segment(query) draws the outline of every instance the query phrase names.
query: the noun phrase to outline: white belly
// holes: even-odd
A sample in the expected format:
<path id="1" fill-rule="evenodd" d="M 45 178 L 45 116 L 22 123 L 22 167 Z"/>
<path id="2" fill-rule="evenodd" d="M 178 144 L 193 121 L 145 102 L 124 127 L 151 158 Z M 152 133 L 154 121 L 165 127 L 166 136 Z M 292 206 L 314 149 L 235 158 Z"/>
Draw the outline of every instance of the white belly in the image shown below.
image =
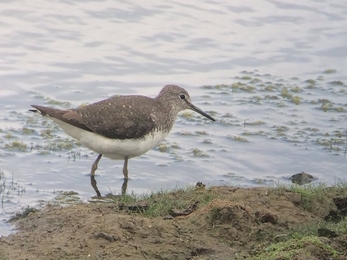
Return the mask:
<path id="1" fill-rule="evenodd" d="M 110 139 L 94 133 L 78 128 L 55 118 L 49 117 L 63 129 L 65 133 L 72 137 L 76 139 L 84 146 L 98 153 L 110 158 L 115 159 L 124 159 L 127 155 L 129 159 L 143 154 L 155 147 L 168 135 L 168 133 L 158 132 L 151 133 L 140 139 L 128 139 L 124 140 L 114 139 Z"/>

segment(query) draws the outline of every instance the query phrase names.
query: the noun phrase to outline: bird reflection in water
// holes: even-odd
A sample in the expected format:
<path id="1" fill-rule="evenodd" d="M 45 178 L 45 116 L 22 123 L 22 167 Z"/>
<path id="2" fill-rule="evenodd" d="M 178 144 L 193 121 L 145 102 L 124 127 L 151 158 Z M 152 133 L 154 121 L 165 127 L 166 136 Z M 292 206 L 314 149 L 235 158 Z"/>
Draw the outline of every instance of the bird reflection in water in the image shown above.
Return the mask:
<path id="1" fill-rule="evenodd" d="M 102 198 L 103 197 L 100 192 L 97 186 L 97 182 L 95 178 L 95 175 L 90 175 L 90 177 L 91 185 L 96 193 L 96 197 L 98 198 Z M 124 177 L 123 185 L 122 183 L 121 190 L 122 191 L 121 195 L 125 195 L 127 190 L 128 183 L 128 179 L 125 179 Z"/>

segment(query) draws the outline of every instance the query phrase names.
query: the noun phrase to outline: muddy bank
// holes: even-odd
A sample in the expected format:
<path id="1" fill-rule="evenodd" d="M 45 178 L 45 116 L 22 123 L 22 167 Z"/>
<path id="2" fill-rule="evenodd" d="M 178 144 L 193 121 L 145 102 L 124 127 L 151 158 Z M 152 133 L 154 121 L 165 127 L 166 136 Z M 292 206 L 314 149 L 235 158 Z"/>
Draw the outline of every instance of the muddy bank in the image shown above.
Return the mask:
<path id="1" fill-rule="evenodd" d="M 317 191 L 302 188 L 298 190 L 282 188 L 254 188 L 218 187 L 206 188 L 200 186 L 192 189 L 154 194 L 139 201 L 128 197 L 117 197 L 103 201 L 88 203 L 81 203 L 65 207 L 57 206 L 46 206 L 43 210 L 29 212 L 25 217 L 14 220 L 19 229 L 18 233 L 0 239 L 0 259 L 212 259 L 346 259 L 347 237 L 347 222 L 344 216 L 344 197 L 347 193 L 346 187 L 326 188 L 322 187 Z M 342 206 L 336 205 L 337 197 L 341 198 L 339 202 Z M 270 249 L 274 256 L 267 255 Z M 330 220 L 334 214 L 336 220 Z M 287 244 L 291 246 L 286 249 Z"/>

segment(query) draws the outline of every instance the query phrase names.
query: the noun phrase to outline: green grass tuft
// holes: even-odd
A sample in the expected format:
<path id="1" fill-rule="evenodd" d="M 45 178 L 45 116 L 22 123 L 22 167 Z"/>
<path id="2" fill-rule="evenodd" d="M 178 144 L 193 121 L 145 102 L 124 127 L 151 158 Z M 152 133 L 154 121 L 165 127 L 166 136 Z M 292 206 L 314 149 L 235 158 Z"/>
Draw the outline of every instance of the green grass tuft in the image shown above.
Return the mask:
<path id="1" fill-rule="evenodd" d="M 38 211 L 38 210 L 32 207 L 27 207 L 24 211 L 20 213 L 16 213 L 16 215 L 10 218 L 9 222 L 13 222 L 23 218 L 26 218 L 30 213 L 34 213 Z"/>
<path id="2" fill-rule="evenodd" d="M 323 256 L 327 255 L 335 259 L 341 254 L 327 244 L 322 242 L 318 237 L 314 236 L 308 236 L 298 239 L 291 239 L 287 241 L 278 243 L 272 244 L 261 251 L 262 252 L 253 257 L 247 259 L 252 260 L 272 260 L 279 259 L 283 260 L 300 259 L 312 259 L 313 255 L 311 251 Z"/>
<path id="3" fill-rule="evenodd" d="M 143 201 L 147 201 L 148 208 L 144 210 L 140 210 L 140 214 L 147 217 L 163 217 L 169 215 L 171 210 L 181 210 L 186 208 L 193 203 L 197 201 L 201 204 L 206 204 L 210 202 L 214 199 L 218 197 L 212 190 L 206 189 L 203 188 L 199 189 L 194 186 L 189 186 L 185 188 L 177 188 L 173 190 L 162 190 L 158 192 L 153 192 L 149 194 L 138 195 L 134 194 L 128 195 L 124 195 L 119 197 L 115 197 L 114 200 L 125 204 L 135 204 Z"/>

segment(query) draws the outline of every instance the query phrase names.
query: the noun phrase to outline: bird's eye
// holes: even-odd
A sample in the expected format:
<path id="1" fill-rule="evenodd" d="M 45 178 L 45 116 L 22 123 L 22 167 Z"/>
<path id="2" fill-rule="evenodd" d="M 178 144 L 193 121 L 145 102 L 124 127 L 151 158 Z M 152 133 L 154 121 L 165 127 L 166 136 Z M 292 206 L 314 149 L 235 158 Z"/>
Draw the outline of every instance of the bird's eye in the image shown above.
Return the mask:
<path id="1" fill-rule="evenodd" d="M 185 94 L 180 94 L 179 97 L 182 101 L 183 100 L 186 98 Z"/>

